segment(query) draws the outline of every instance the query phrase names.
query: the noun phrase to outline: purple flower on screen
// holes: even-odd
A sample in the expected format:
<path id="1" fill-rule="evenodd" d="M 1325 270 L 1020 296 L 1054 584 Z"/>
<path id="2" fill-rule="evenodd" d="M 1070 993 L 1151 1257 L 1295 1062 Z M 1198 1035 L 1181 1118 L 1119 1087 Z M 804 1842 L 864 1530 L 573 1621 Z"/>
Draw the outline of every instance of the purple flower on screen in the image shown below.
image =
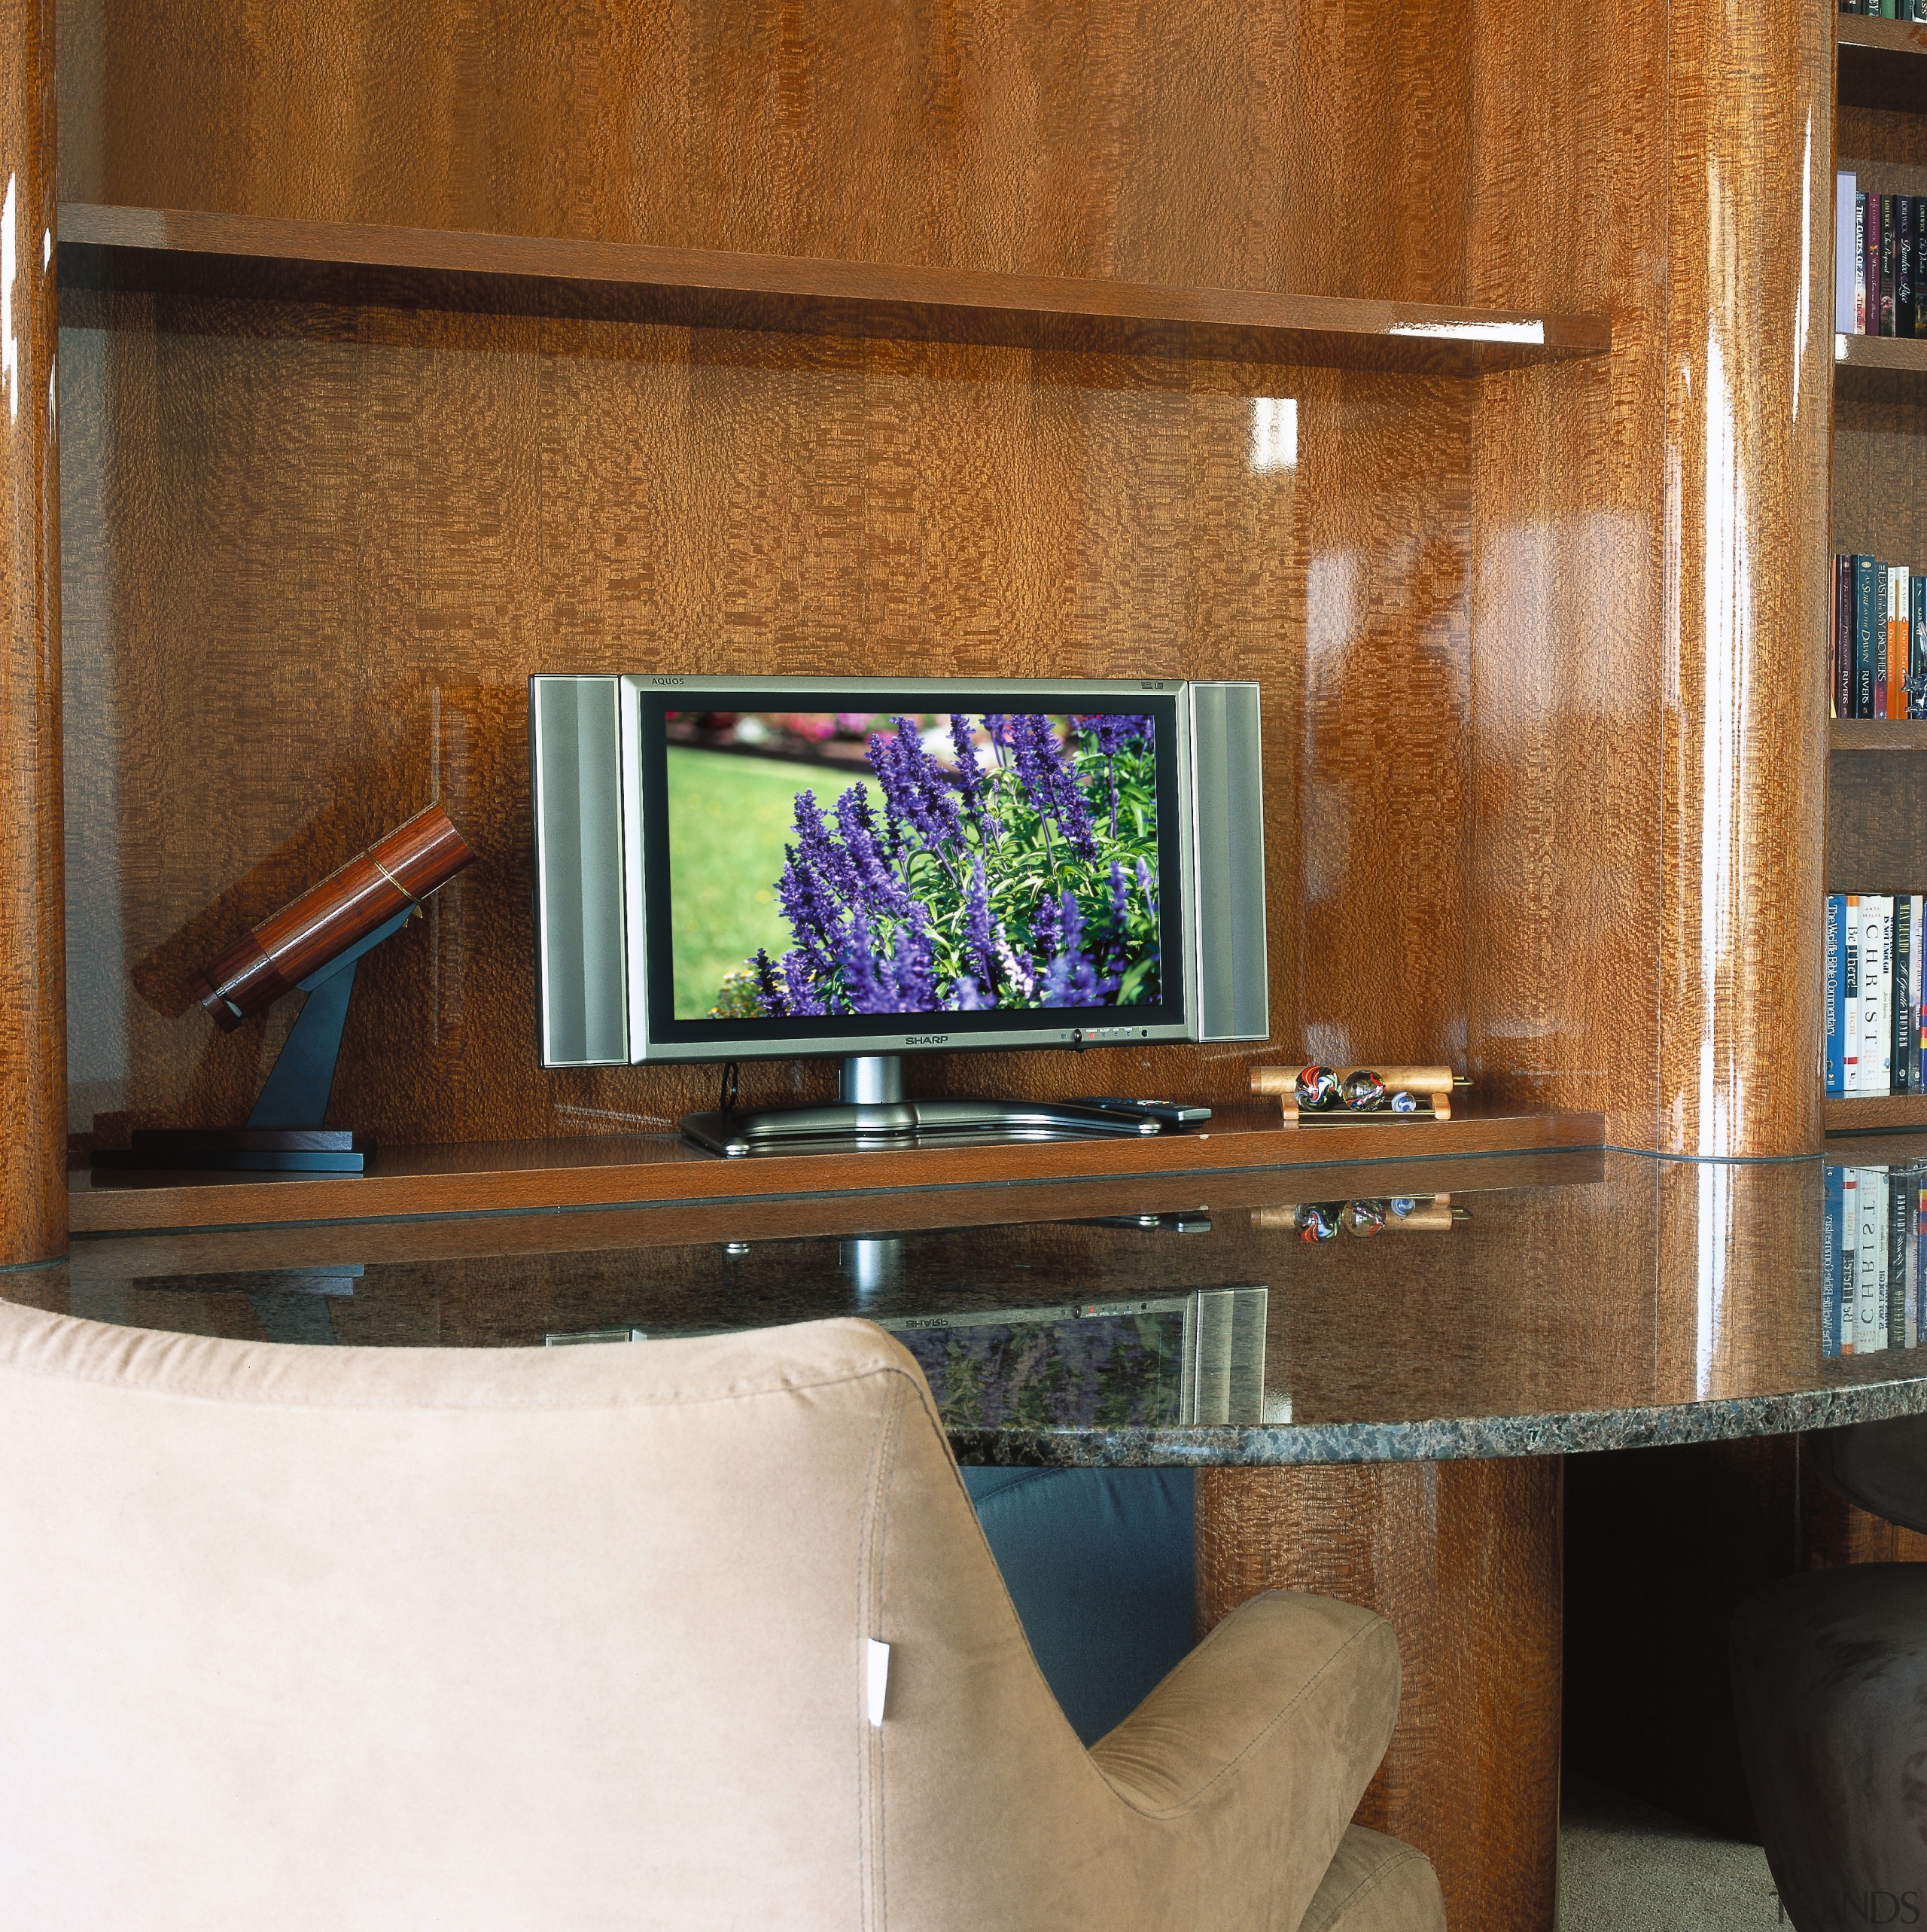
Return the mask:
<path id="1" fill-rule="evenodd" d="M 1128 904 L 1128 881 L 1121 863 L 1113 859 L 1110 867 L 1110 909 L 1113 930 L 1121 936 L 1125 929 Z"/>
<path id="2" fill-rule="evenodd" d="M 976 980 L 967 974 L 958 975 L 954 984 L 952 997 L 949 1003 L 949 1010 L 966 1011 L 987 1010 L 991 1004 L 983 995 Z"/>
<path id="3" fill-rule="evenodd" d="M 1119 714 L 1078 715 L 1074 721 L 1094 740 L 1097 750 L 1108 758 L 1119 755 L 1134 745 L 1149 744 L 1154 739 L 1155 720 L 1149 715 Z"/>
<path id="4" fill-rule="evenodd" d="M 814 967 L 808 955 L 799 948 L 786 953 L 781 970 L 790 1015 L 818 1016 L 826 1012 L 826 1004 L 817 984 Z"/>
<path id="5" fill-rule="evenodd" d="M 1083 949 L 1084 919 L 1073 895 L 1067 890 L 1060 900 L 1062 948 L 1051 961 L 1040 982 L 1040 1004 L 1046 1007 L 1085 1007 L 1099 1004 L 1117 990 L 1119 981 L 1113 977 L 1100 979 L 1093 962 Z"/>
<path id="6" fill-rule="evenodd" d="M 1071 762 L 1065 757 L 1046 716 L 1021 714 L 1009 719 L 1012 753 L 1020 779 L 1039 817 L 1055 822 L 1062 836 L 1080 858 L 1094 858 L 1097 851 L 1089 812 Z"/>
<path id="7" fill-rule="evenodd" d="M 916 730 L 909 718 L 896 718 L 893 738 L 873 733 L 869 741 L 869 761 L 883 790 L 890 815 L 911 825 L 927 849 L 940 856 L 946 846 L 961 840 L 962 819 L 955 797 L 935 760 L 924 749 Z"/>
<path id="8" fill-rule="evenodd" d="M 1158 916 L 1155 877 L 1146 859 L 1141 857 L 1137 861 L 1135 870 L 1138 885 L 1144 897 L 1153 922 L 1156 922 Z"/>
<path id="9" fill-rule="evenodd" d="M 795 797 L 793 821 L 798 842 L 792 851 L 792 857 L 809 868 L 836 900 L 847 900 L 851 896 L 857 883 L 848 854 L 832 839 L 812 791 L 805 789 Z"/>
<path id="10" fill-rule="evenodd" d="M 899 927 L 891 968 L 897 1003 L 894 1010 L 912 1013 L 938 1010 L 933 946 L 921 906 L 915 907 L 909 919 Z"/>
<path id="11" fill-rule="evenodd" d="M 792 847 L 787 848 L 788 858 L 777 885 L 778 899 L 799 947 L 821 967 L 833 964 L 840 937 L 841 922 L 837 901 L 813 867 Z"/>
<path id="12" fill-rule="evenodd" d="M 979 856 L 974 862 L 972 873 L 966 882 L 964 894 L 966 941 L 978 979 L 988 986 L 994 981 L 992 927 L 989 894 L 982 859 Z"/>
<path id="13" fill-rule="evenodd" d="M 764 1017 L 782 1017 L 789 1014 L 789 1004 L 778 977 L 777 967 L 766 949 L 759 946 L 752 961 L 758 1013 Z"/>
<path id="14" fill-rule="evenodd" d="M 853 882 L 852 896 L 872 914 L 907 917 L 913 902 L 885 861 L 875 836 L 874 817 L 862 787 L 851 787 L 840 797 L 836 809 L 838 823 Z"/>
<path id="15" fill-rule="evenodd" d="M 1060 949 L 1063 935 L 1063 918 L 1061 901 L 1047 893 L 1040 899 L 1030 918 L 1031 955 L 1039 969 L 1045 967 Z"/>
<path id="16" fill-rule="evenodd" d="M 841 970 L 848 1010 L 857 1013 L 872 1014 L 897 1011 L 893 989 L 887 980 L 874 952 L 871 927 L 860 908 L 854 913 L 839 951 L 837 963 Z"/>
<path id="17" fill-rule="evenodd" d="M 994 945 L 1000 970 L 1005 983 L 1012 989 L 1021 1001 L 1027 1004 L 1035 998 L 1037 980 L 1031 964 L 1018 956 L 1000 922 L 994 931 Z"/>

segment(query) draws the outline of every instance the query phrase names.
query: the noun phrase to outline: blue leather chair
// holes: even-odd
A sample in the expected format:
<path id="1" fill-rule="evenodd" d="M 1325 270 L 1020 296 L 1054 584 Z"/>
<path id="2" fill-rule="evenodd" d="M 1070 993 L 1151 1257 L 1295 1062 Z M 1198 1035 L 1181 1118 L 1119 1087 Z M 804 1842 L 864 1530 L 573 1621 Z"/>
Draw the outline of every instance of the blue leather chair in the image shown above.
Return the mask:
<path id="1" fill-rule="evenodd" d="M 1183 1469 L 1059 1469 L 966 1467 L 962 1473 L 1040 1668 L 1079 1736 L 1088 1746 L 1119 1723 L 1192 1648 L 1194 1642 L 1194 1473 Z"/>

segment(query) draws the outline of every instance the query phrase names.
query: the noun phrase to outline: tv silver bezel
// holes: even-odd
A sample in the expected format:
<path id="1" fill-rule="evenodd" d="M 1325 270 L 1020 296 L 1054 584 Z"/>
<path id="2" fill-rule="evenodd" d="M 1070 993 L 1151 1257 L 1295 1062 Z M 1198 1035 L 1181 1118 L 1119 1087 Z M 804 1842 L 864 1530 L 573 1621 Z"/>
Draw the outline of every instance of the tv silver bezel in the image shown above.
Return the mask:
<path id="1" fill-rule="evenodd" d="M 1189 680 L 1087 680 L 802 676 L 711 677 L 664 672 L 619 675 L 618 713 L 622 776 L 625 955 L 628 968 L 629 1064 L 692 1062 L 1001 1049 L 1186 1043 L 1196 1040 L 1198 1011 L 1192 889 L 1194 814 Z M 884 1028 L 779 1040 L 664 1043 L 649 1032 L 646 932 L 648 908 L 641 820 L 641 696 L 686 689 L 695 695 L 793 692 L 860 696 L 881 686 L 919 709 L 946 711 L 1020 697 L 1034 700 L 1037 710 L 1070 712 L 1083 697 L 1115 699 L 1132 693 L 1177 698 L 1173 802 L 1178 809 L 1180 879 L 1176 884 L 1185 980 L 1183 1018 L 1149 1025 L 1125 1021 L 1124 1008 L 1065 1009 L 1061 1027 L 1034 1025 L 950 1034 L 941 1030 L 942 1013 L 930 1015 L 930 1025 L 896 1032 Z M 1167 904 L 1173 885 L 1161 881 L 1161 900 Z"/>

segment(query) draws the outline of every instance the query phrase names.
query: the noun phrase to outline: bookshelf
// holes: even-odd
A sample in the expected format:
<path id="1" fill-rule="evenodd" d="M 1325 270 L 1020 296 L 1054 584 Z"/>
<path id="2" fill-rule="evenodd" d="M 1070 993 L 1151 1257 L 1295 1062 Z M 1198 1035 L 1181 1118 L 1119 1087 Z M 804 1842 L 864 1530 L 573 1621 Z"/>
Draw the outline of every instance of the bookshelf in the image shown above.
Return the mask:
<path id="1" fill-rule="evenodd" d="M 1927 340 L 1835 334 L 1831 465 L 1831 547 L 1927 566 L 1927 509 L 1914 468 L 1927 446 Z M 1918 830 L 1927 799 L 1927 721 L 1831 720 L 1828 728 L 1826 890 L 1892 892 L 1927 890 L 1927 840 Z M 1864 191 L 1927 192 L 1927 26 L 1844 15 L 1835 17 L 1837 166 L 1858 172 Z M 1927 1095 L 1837 1097 L 1824 1101 L 1824 1123 L 1828 1133 L 1874 1132 L 1927 1124 Z"/>
<path id="2" fill-rule="evenodd" d="M 1612 335 L 1608 317 L 1507 310 L 820 258 L 187 211 L 66 203 L 59 210 L 62 287 L 555 316 L 683 327 L 1000 346 L 1075 352 L 1156 353 L 1469 376 L 1542 361 L 1609 353 Z"/>

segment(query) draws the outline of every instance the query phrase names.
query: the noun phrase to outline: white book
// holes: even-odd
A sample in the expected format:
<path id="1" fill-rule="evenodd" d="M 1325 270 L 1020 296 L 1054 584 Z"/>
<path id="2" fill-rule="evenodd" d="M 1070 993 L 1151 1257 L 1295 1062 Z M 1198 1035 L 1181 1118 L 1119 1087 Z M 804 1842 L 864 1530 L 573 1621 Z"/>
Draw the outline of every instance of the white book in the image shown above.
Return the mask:
<path id="1" fill-rule="evenodd" d="M 1886 1287 L 1888 1227 L 1888 1177 L 1883 1169 L 1862 1168 L 1857 1193 L 1859 1231 L 1856 1279 L 1855 1342 L 1855 1354 L 1878 1353 L 1886 1348 Z"/>
<path id="2" fill-rule="evenodd" d="M 1854 1094 L 1862 1090 L 1859 1044 L 1862 1024 L 1859 1003 L 1862 922 L 1861 901 L 1858 895 L 1847 895 L 1844 900 L 1841 943 L 1846 1020 L 1843 1042 L 1843 1094 Z"/>
<path id="3" fill-rule="evenodd" d="M 1856 332 L 1855 309 L 1857 175 L 1852 171 L 1842 171 L 1837 175 L 1837 209 L 1834 236 L 1835 332 L 1851 334 Z"/>
<path id="4" fill-rule="evenodd" d="M 1859 1226 L 1858 1204 L 1859 1171 L 1851 1167 L 1841 1169 L 1842 1205 L 1839 1328 L 1839 1352 L 1843 1356 L 1856 1353 Z"/>
<path id="5" fill-rule="evenodd" d="M 1892 900 L 1863 894 L 1860 897 L 1861 938 L 1859 978 L 1860 1006 L 1859 1092 L 1864 1095 L 1885 1096 L 1889 1092 L 1889 1068 L 1891 1044 L 1886 1019 L 1889 1010 L 1888 975 L 1892 957 Z"/>

